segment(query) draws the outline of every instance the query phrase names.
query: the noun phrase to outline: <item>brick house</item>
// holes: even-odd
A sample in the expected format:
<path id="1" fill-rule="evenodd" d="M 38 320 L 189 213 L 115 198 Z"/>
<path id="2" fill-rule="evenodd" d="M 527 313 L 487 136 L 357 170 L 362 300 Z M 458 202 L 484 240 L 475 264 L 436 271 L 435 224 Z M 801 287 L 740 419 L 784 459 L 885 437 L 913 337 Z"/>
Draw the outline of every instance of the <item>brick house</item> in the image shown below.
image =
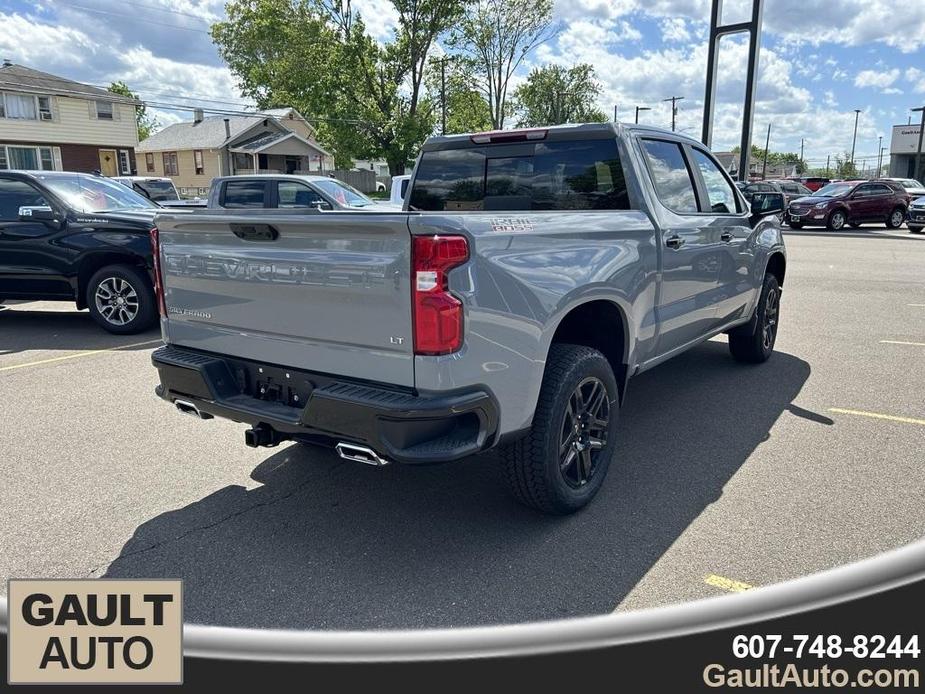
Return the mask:
<path id="1" fill-rule="evenodd" d="M 138 143 L 135 115 L 137 101 L 105 90 L 4 61 L 0 69 L 0 169 L 56 170 L 86 172 L 98 170 L 105 175 L 128 175 L 135 171 L 135 148 Z"/>

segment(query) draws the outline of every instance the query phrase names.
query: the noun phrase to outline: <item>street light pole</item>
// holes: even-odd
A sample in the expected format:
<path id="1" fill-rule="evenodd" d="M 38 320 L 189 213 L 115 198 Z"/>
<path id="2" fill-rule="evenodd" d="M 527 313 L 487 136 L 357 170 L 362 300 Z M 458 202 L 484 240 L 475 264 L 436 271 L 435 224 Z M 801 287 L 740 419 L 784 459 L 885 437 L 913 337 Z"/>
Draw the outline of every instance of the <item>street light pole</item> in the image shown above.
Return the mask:
<path id="1" fill-rule="evenodd" d="M 883 137 L 879 135 L 878 140 L 878 156 L 877 179 L 882 175 L 882 141 Z"/>
<path id="2" fill-rule="evenodd" d="M 635 123 L 638 124 L 639 122 L 639 115 L 640 111 L 647 111 L 652 109 L 649 107 L 644 107 L 636 106 L 635 109 Z"/>
<path id="3" fill-rule="evenodd" d="M 614 123 L 618 122 L 618 106 L 616 103 L 614 106 Z"/>
<path id="4" fill-rule="evenodd" d="M 663 102 L 671 101 L 672 105 L 672 131 L 676 131 L 676 119 L 677 111 L 676 102 L 685 98 L 682 96 L 673 96 L 663 100 Z"/>
<path id="5" fill-rule="evenodd" d="M 851 168 L 854 169 L 855 153 L 856 142 L 858 123 L 859 115 L 861 111 L 860 109 L 855 109 L 856 118 L 855 120 L 853 142 L 852 140 L 851 159 L 850 157 L 851 164 Z"/>
<path id="6" fill-rule="evenodd" d="M 916 108 L 910 110 L 914 112 L 921 112 L 922 116 L 919 135 L 916 155 L 914 173 L 915 171 L 915 179 L 921 181 L 923 176 L 922 171 L 921 161 L 923 149 L 923 135 L 925 135 L 925 106 Z"/>

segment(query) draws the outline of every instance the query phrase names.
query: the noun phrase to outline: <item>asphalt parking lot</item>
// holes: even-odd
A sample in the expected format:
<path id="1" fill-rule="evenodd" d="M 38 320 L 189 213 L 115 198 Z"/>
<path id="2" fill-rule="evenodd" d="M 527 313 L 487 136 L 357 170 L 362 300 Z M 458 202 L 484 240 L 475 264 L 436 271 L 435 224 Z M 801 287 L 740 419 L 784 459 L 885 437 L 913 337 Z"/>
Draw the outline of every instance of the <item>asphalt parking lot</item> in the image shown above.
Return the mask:
<path id="1" fill-rule="evenodd" d="M 186 621 L 235 626 L 346 629 L 454 626 L 542 620 L 654 606 L 771 584 L 878 554 L 920 538 L 925 529 L 925 239 L 903 230 L 833 233 L 820 230 L 788 233 L 789 262 L 776 355 L 762 367 L 742 367 L 729 358 L 724 339 L 716 339 L 633 380 L 621 422 L 622 452 L 596 501 L 583 512 L 567 519 L 543 517 L 512 502 L 500 483 L 492 454 L 444 466 L 372 468 L 340 460 L 328 451 L 296 445 L 254 451 L 243 446 L 243 425 L 184 417 L 152 394 L 157 379 L 149 359 L 159 333 L 119 338 L 98 331 L 87 314 L 63 304 L 21 303 L 0 310 L 0 393 L 4 413 L 0 436 L 0 578 L 17 577 L 178 577 L 184 579 Z"/>

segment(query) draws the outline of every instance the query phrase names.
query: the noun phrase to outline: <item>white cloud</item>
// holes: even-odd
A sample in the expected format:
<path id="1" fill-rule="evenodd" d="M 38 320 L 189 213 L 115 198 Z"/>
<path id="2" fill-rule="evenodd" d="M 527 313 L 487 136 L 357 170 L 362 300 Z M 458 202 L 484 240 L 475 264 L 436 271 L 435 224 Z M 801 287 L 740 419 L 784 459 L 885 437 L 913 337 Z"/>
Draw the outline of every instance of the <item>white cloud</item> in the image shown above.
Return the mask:
<path id="1" fill-rule="evenodd" d="M 660 23 L 663 42 L 686 42 L 690 40 L 691 36 L 687 28 L 687 23 L 684 18 L 677 17 L 663 19 Z"/>
<path id="2" fill-rule="evenodd" d="M 900 77 L 900 70 L 895 68 L 890 70 L 880 71 L 869 69 L 860 71 L 856 76 L 854 80 L 854 85 L 861 88 L 870 87 L 885 89 L 891 86 Z"/>
<path id="3" fill-rule="evenodd" d="M 925 71 L 912 67 L 906 70 L 905 75 L 906 80 L 913 84 L 912 90 L 918 93 L 925 93 Z"/>

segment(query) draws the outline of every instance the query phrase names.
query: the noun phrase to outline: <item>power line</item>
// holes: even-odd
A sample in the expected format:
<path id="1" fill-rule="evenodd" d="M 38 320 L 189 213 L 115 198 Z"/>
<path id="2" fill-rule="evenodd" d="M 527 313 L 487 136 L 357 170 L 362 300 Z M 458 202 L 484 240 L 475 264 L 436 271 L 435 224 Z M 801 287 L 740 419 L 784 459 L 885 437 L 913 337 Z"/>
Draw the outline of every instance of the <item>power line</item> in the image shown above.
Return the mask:
<path id="1" fill-rule="evenodd" d="M 110 11 L 73 4 L 64 5 L 69 9 L 75 9 L 88 12 L 111 16 L 135 20 L 142 21 L 146 24 L 153 24 L 212 36 L 210 32 L 206 30 L 189 27 L 185 27 L 178 24 L 163 22 L 145 18 L 141 20 L 139 17 Z"/>

